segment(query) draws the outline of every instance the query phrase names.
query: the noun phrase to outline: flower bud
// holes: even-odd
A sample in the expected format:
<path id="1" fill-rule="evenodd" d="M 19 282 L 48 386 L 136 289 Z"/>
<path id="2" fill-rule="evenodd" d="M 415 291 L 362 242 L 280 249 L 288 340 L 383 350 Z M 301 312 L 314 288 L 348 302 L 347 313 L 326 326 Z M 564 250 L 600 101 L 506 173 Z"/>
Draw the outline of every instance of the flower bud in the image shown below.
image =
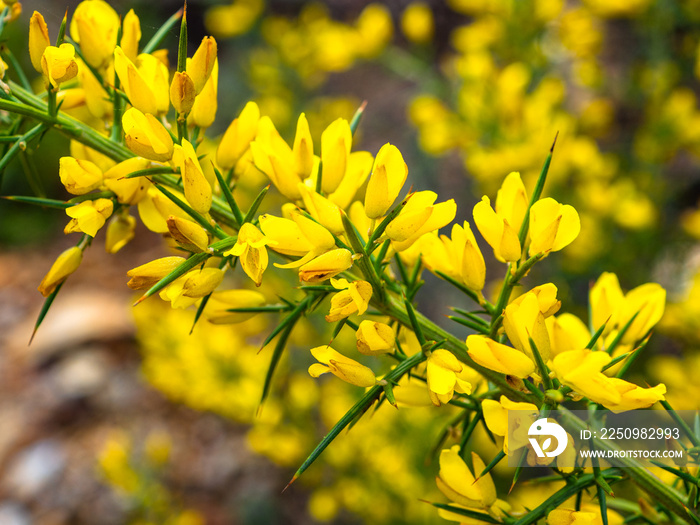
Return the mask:
<path id="1" fill-rule="evenodd" d="M 376 157 L 373 170 L 368 183 L 365 199 L 365 214 L 371 219 L 377 219 L 386 214 L 400 193 L 408 174 L 408 168 L 400 152 L 396 146 L 386 143 L 379 151 Z"/>
<path id="2" fill-rule="evenodd" d="M 198 165 L 189 157 L 184 159 L 184 168 L 182 171 L 182 175 L 185 197 L 194 210 L 202 214 L 208 213 L 212 203 L 212 188 Z"/>
<path id="3" fill-rule="evenodd" d="M 35 10 L 30 20 L 29 33 L 29 52 L 32 65 L 37 72 L 42 72 L 42 58 L 44 51 L 50 44 L 48 29 L 45 21 L 42 15 Z"/>
<path id="4" fill-rule="evenodd" d="M 122 37 L 120 41 L 120 45 L 125 55 L 132 61 L 136 61 L 138 54 L 138 48 L 142 33 L 141 34 L 140 20 L 132 8 L 124 18 L 122 26 Z"/>
<path id="5" fill-rule="evenodd" d="M 119 14 L 106 2 L 102 0 L 81 1 L 74 13 L 70 25 L 70 34 L 73 41 L 79 43 L 82 54 L 86 62 L 96 68 L 102 68 L 108 64 L 116 45 L 120 24 Z"/>
<path id="6" fill-rule="evenodd" d="M 170 100 L 177 113 L 182 114 L 188 114 L 192 108 L 195 101 L 195 92 L 193 80 L 185 72 L 175 72 L 170 87 Z"/>
<path id="7" fill-rule="evenodd" d="M 311 175 L 314 165 L 313 143 L 309 128 L 308 122 L 304 113 L 301 113 L 298 119 L 294 143 L 292 150 L 296 172 L 300 179 L 306 179 Z M 323 143 L 323 137 L 331 126 L 328 127 L 322 136 L 322 145 Z M 326 170 L 324 163 L 324 181 Z"/>
<path id="8" fill-rule="evenodd" d="M 134 238 L 136 222 L 135 218 L 130 215 L 125 215 L 119 214 L 111 219 L 107 228 L 105 246 L 107 253 L 113 254 L 116 253 Z"/>
<path id="9" fill-rule="evenodd" d="M 201 92 L 210 76 L 212 72 L 217 55 L 217 45 L 214 37 L 205 37 L 192 58 L 188 62 L 186 70 L 188 74 L 194 82 L 195 90 L 197 96 Z"/>
<path id="10" fill-rule="evenodd" d="M 39 292 L 45 297 L 49 296 L 56 288 L 60 284 L 66 280 L 68 276 L 74 272 L 79 266 L 82 260 L 83 250 L 76 246 L 68 249 L 61 253 L 53 264 L 49 271 L 42 280 L 38 288 Z"/>
<path id="11" fill-rule="evenodd" d="M 182 257 L 173 256 L 157 259 L 132 269 L 126 273 L 130 278 L 127 284 L 128 287 L 135 290 L 147 290 L 173 271 L 179 266 L 187 260 Z"/>
<path id="12" fill-rule="evenodd" d="M 323 132 L 321 138 L 322 185 L 322 190 L 326 193 L 331 193 L 336 190 L 344 178 L 352 144 L 352 133 L 349 124 L 345 119 L 339 118 L 330 124 Z"/>
<path id="13" fill-rule="evenodd" d="M 195 98 L 193 107 L 191 108 L 188 119 L 188 126 L 197 126 L 201 128 L 208 128 L 214 123 L 218 105 L 217 99 L 218 89 L 218 58 L 214 64 L 212 72 L 202 91 Z"/>

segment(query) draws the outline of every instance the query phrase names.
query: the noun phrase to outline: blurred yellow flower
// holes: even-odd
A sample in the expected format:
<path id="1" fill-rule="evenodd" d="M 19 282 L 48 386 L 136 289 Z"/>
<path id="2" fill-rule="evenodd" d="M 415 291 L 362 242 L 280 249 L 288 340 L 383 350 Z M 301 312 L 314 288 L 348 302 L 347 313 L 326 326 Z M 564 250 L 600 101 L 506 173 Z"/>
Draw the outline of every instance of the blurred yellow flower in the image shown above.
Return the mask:
<path id="1" fill-rule="evenodd" d="M 38 288 L 39 292 L 45 297 L 49 296 L 55 290 L 57 286 L 65 281 L 79 266 L 82 260 L 83 252 L 81 248 L 76 246 L 67 249 L 58 256 L 48 272 L 42 280 Z"/>

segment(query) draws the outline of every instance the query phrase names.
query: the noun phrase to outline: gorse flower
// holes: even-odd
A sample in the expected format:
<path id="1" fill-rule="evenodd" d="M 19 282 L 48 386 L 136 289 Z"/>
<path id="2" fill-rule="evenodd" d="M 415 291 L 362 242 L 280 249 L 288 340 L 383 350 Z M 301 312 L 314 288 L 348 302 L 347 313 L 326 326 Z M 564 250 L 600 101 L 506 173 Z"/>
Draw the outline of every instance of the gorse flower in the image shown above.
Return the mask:
<path id="1" fill-rule="evenodd" d="M 36 11 L 29 20 L 28 59 L 44 80 L 46 93 L 35 95 L 9 79 L 0 109 L 13 128 L 6 136 L 8 158 L 35 144 L 49 127 L 68 136 L 72 143 L 57 165 L 58 178 L 72 198 L 65 203 L 35 197 L 34 201 L 64 209 L 70 220 L 63 231 L 82 234 L 78 244 L 60 255 L 38 287 L 49 305 L 62 283 L 79 267 L 84 250 L 104 233 L 106 251 L 116 253 L 139 233 L 138 219 L 176 253 L 130 269 L 128 287 L 143 293 L 137 304 L 154 295 L 169 307 L 144 318 L 143 337 L 162 350 L 143 370 L 158 388 L 198 409 L 228 415 L 252 408 L 251 399 L 267 404 L 248 439 L 251 446 L 289 465 L 303 459 L 309 436 L 288 425 L 314 419 L 326 426 L 326 436 L 295 475 L 295 479 L 351 424 L 360 435 L 341 444 L 333 463 L 361 465 L 357 447 L 369 447 L 382 474 L 403 498 L 425 488 L 409 476 L 409 440 L 426 441 L 418 426 L 440 436 L 437 487 L 451 503 L 439 505 L 441 517 L 462 523 L 548 520 L 559 524 L 597 520 L 581 500 L 575 510 L 554 507 L 596 485 L 603 510 L 604 484 L 635 479 L 648 498 L 664 504 L 663 513 L 686 520 L 690 499 L 678 483 L 672 491 L 637 467 L 624 480 L 602 467 L 592 475 L 576 466 L 572 445 L 556 460 L 536 456 L 529 435 L 530 424 L 573 402 L 586 402 L 593 420 L 601 407 L 617 412 L 648 408 L 665 399 L 666 385 L 643 387 L 622 378 L 665 313 L 666 291 L 652 282 L 623 293 L 615 273 L 603 273 L 589 292 L 589 320 L 567 312 L 581 287 L 571 275 L 586 269 L 576 265 L 601 231 L 592 211 L 621 203 L 607 218 L 637 228 L 653 217 L 634 182 L 627 189 L 612 178 L 614 167 L 576 129 L 595 126 L 594 116 L 572 120 L 556 108 L 564 95 L 555 78 L 537 79 L 521 59 L 500 67 L 491 52 L 517 57 L 521 52 L 499 47 L 511 9 L 477 2 L 451 2 L 449 7 L 469 14 L 473 22 L 450 35 L 454 55 L 450 68 L 462 83 L 454 111 L 433 95 L 417 98 L 408 109 L 426 149 L 435 153 L 460 148 L 476 182 L 493 182 L 476 202 L 405 188 L 410 169 L 398 147 L 382 139 L 379 150 L 365 151 L 355 130 L 366 107 L 339 118 L 332 104 L 293 115 L 291 85 L 278 97 L 275 61 L 305 69 L 302 85 L 320 81 L 315 75 L 347 69 L 356 59 L 376 57 L 394 32 L 390 12 L 381 4 L 368 6 L 354 25 L 334 23 L 320 5 L 301 9 L 303 24 L 268 17 L 259 24 L 265 40 L 278 48 L 278 56 L 259 51 L 248 69 L 269 91 L 235 104 L 243 110 L 220 121 L 218 80 L 233 78 L 216 39 L 205 35 L 192 57 L 187 57 L 187 19 L 183 12 L 177 60 L 161 48 L 179 20 L 176 15 L 146 44 L 136 12 L 120 15 L 103 0 L 82 1 L 69 21 L 70 43 L 51 44 L 46 22 Z M 572 135 L 562 154 L 567 165 L 591 172 L 584 184 L 598 189 L 584 205 L 570 195 L 580 210 L 544 195 L 552 149 L 537 177 L 532 158 L 546 150 L 538 142 L 526 143 L 555 122 Z M 503 457 L 523 454 L 521 465 L 551 466 L 567 482 L 563 488 L 548 486 L 538 502 L 500 501 L 491 471 Z M 385 509 L 384 519 L 395 518 L 393 498 L 385 498 L 367 476 L 363 483 L 330 485 L 309 499 L 316 518 L 330 520 L 340 507 Z M 523 24 L 536 32 L 588 23 L 553 1 L 522 9 Z M 402 12 L 402 30 L 407 40 L 428 50 L 438 21 L 426 3 L 413 3 Z M 238 13 L 234 20 L 206 20 L 222 34 L 237 34 L 264 11 L 259 0 L 238 0 L 213 12 Z M 570 246 L 564 274 L 543 277 L 531 268 L 543 258 Z M 469 332 L 452 332 L 426 314 L 441 315 L 432 302 L 455 298 L 449 320 Z M 568 440 L 588 423 L 562 410 Z M 271 353 L 266 374 L 248 350 L 259 344 Z M 425 269 L 445 280 L 457 297 L 425 282 Z M 570 37 L 562 46 L 590 56 L 593 46 Z M 484 431 L 497 446 L 493 461 L 482 461 Z M 484 149 L 478 123 L 489 123 L 491 144 Z M 274 392 L 280 368 L 283 372 L 284 404 Z M 630 522 L 641 518 L 635 506 L 620 505 Z M 297 347 L 312 348 L 299 371 Z M 401 420 L 385 417 L 387 405 L 400 408 Z M 323 336 L 312 320 L 313 315 L 329 324 Z M 524 174 L 509 172 L 498 189 L 497 179 L 521 163 Z M 482 248 L 489 245 L 495 258 L 487 267 Z M 178 319 L 171 335 L 164 320 Z M 682 114 L 682 99 L 669 115 Z M 554 23 L 563 8 L 570 16 Z M 473 223 L 463 220 L 471 208 Z M 192 336 L 179 334 L 185 324 Z M 548 437 L 537 436 L 541 449 Z"/>
<path id="2" fill-rule="evenodd" d="M 268 255 L 265 246 L 275 242 L 265 237 L 260 230 L 250 223 L 245 223 L 239 232 L 238 238 L 236 244 L 224 255 L 233 255 L 238 257 L 245 273 L 252 279 L 256 286 L 260 286 L 262 282 L 262 276 L 268 264 Z"/>

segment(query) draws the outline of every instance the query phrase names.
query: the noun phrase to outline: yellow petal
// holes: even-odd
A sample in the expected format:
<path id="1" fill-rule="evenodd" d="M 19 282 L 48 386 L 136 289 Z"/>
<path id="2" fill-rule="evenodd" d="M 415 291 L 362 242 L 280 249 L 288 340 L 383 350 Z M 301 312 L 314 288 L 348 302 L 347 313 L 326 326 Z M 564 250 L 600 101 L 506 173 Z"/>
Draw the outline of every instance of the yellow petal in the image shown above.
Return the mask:
<path id="1" fill-rule="evenodd" d="M 520 351 L 492 340 L 484 336 L 478 335 L 470 335 L 467 339 L 468 352 L 471 358 L 478 364 L 487 368 L 507 375 L 511 375 L 522 378 L 530 376 L 535 370 L 535 364 L 529 357 Z"/>

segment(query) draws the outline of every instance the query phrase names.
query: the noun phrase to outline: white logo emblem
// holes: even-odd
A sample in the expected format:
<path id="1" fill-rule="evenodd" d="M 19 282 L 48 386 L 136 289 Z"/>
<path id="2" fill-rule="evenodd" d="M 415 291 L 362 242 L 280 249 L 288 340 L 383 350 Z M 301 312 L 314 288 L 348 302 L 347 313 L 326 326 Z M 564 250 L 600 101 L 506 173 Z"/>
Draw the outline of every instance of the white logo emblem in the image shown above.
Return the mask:
<path id="1" fill-rule="evenodd" d="M 530 437 L 529 440 L 535 452 L 538 457 L 555 457 L 561 454 L 566 448 L 568 441 L 566 431 L 557 423 L 548 421 L 546 417 L 537 420 L 529 427 L 528 436 L 552 436 L 556 438 L 557 442 L 556 448 L 552 451 L 547 451 L 552 443 L 551 437 L 549 437 L 543 442 L 541 448 L 537 438 Z"/>

